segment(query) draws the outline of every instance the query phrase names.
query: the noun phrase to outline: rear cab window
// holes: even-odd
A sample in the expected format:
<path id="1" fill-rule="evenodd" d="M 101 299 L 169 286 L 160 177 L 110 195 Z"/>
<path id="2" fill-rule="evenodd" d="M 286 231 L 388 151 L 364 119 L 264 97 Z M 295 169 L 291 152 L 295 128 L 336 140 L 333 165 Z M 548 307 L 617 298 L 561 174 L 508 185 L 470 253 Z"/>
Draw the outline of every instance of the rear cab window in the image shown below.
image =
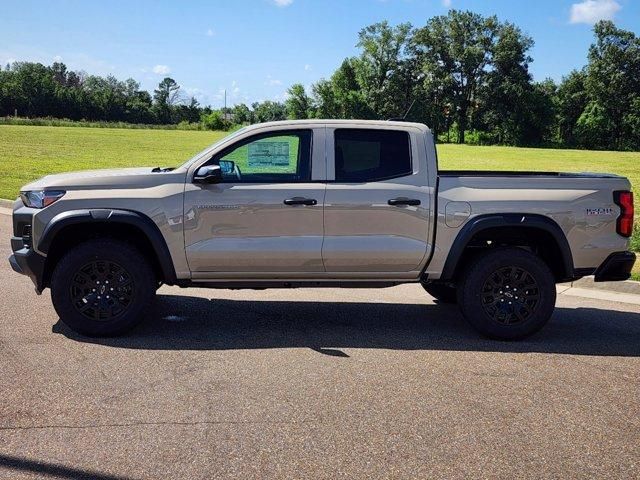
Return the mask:
<path id="1" fill-rule="evenodd" d="M 409 133 L 405 131 L 370 129 L 336 129 L 334 135 L 335 161 L 335 182 L 371 182 L 385 180 L 405 176 L 412 174 L 410 139 Z"/>

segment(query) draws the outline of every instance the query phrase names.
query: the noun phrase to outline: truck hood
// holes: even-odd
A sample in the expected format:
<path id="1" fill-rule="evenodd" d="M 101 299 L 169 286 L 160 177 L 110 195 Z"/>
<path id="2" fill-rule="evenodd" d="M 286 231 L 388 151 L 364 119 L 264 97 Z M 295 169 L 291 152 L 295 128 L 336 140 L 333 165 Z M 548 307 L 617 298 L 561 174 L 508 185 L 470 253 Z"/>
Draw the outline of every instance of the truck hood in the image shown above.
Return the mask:
<path id="1" fill-rule="evenodd" d="M 170 177 L 180 174 L 183 178 L 185 173 L 184 169 L 178 169 L 170 171 L 155 171 L 150 167 L 91 170 L 48 175 L 22 187 L 20 191 L 48 189 L 61 189 L 65 190 L 115 188 L 147 188 L 170 182 Z"/>

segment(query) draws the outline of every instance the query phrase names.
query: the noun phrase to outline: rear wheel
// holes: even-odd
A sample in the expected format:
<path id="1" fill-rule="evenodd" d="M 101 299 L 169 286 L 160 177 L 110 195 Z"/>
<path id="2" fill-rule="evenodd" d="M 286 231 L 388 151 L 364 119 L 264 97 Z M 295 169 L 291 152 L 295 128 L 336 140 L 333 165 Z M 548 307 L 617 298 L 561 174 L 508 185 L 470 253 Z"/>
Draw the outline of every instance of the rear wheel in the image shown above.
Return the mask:
<path id="1" fill-rule="evenodd" d="M 457 303 L 457 290 L 455 287 L 449 286 L 443 284 L 429 283 L 422 283 L 423 288 L 425 289 L 428 294 L 437 300 L 441 303 L 449 304 L 453 304 Z"/>
<path id="2" fill-rule="evenodd" d="M 549 320 L 555 307 L 556 293 L 554 276 L 544 261 L 532 253 L 522 249 L 509 247 L 494 250 L 480 256 L 469 267 L 460 283 L 458 294 L 458 303 L 464 316 L 474 328 L 487 337 L 504 340 L 515 340 L 524 338 L 540 330 Z"/>
<path id="3" fill-rule="evenodd" d="M 63 322 L 76 332 L 89 336 L 108 336 L 120 334 L 135 326 L 141 319 L 156 291 L 157 281 L 145 257 L 137 250 L 124 242 L 116 240 L 90 240 L 72 249 L 58 262 L 51 279 L 51 294 L 54 307 Z"/>

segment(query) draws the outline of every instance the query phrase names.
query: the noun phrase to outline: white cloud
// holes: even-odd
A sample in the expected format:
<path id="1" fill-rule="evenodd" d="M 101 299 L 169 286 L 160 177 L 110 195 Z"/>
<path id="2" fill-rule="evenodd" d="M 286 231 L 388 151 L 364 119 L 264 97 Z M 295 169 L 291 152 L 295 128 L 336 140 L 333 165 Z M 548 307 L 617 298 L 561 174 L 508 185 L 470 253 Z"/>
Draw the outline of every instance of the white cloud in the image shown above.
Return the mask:
<path id="1" fill-rule="evenodd" d="M 161 75 L 165 75 L 171 73 L 171 69 L 166 65 L 162 65 L 158 64 L 153 67 L 152 71 L 156 74 Z"/>
<path id="2" fill-rule="evenodd" d="M 452 0 L 442 0 L 441 2 L 444 7 L 451 7 L 452 3 Z"/>
<path id="3" fill-rule="evenodd" d="M 293 2 L 293 0 L 272 0 L 274 4 L 278 7 L 286 7 L 292 4 Z"/>
<path id="4" fill-rule="evenodd" d="M 583 2 L 571 4 L 570 23 L 574 24 L 583 23 L 591 25 L 600 20 L 612 20 L 617 12 L 623 7 L 615 0 L 584 0 Z"/>
<path id="5" fill-rule="evenodd" d="M 265 83 L 265 85 L 273 86 L 277 86 L 282 85 L 282 81 L 278 79 L 273 78 L 271 75 L 267 75 L 267 80 Z"/>
<path id="6" fill-rule="evenodd" d="M 304 70 L 306 71 L 310 71 L 312 69 L 312 65 L 308 64 L 305 64 L 304 66 Z"/>
<path id="7" fill-rule="evenodd" d="M 209 28 L 206 32 L 205 35 L 211 37 L 215 35 L 215 31 L 213 29 Z"/>
<path id="8" fill-rule="evenodd" d="M 63 60 L 63 59 L 60 55 L 56 55 L 53 57 L 53 61 L 56 62 L 62 62 Z"/>

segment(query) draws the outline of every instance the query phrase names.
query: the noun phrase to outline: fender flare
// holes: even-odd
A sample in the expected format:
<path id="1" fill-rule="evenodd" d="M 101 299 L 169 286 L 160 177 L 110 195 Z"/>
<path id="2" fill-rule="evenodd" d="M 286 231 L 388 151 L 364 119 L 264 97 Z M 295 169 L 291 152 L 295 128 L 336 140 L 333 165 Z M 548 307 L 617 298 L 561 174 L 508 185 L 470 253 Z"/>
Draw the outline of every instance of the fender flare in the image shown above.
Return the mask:
<path id="1" fill-rule="evenodd" d="M 456 269 L 465 249 L 474 235 L 491 228 L 500 227 L 508 227 L 543 230 L 552 236 L 559 248 L 562 256 L 564 277 L 569 279 L 574 277 L 574 265 L 571 250 L 565 234 L 558 224 L 552 219 L 543 215 L 520 213 L 510 213 L 508 214 L 490 214 L 480 215 L 469 220 L 462 228 L 456 237 L 446 259 L 441 278 L 443 280 L 452 280 L 455 274 Z"/>
<path id="2" fill-rule="evenodd" d="M 73 210 L 64 212 L 57 215 L 47 224 L 38 242 L 38 251 L 47 254 L 57 234 L 65 228 L 71 225 L 98 223 L 126 224 L 136 227 L 144 234 L 151 244 L 163 274 L 166 283 L 173 284 L 176 280 L 176 275 L 171 255 L 165 240 L 157 225 L 146 215 L 134 211 L 114 209 L 87 209 L 85 210 Z"/>

